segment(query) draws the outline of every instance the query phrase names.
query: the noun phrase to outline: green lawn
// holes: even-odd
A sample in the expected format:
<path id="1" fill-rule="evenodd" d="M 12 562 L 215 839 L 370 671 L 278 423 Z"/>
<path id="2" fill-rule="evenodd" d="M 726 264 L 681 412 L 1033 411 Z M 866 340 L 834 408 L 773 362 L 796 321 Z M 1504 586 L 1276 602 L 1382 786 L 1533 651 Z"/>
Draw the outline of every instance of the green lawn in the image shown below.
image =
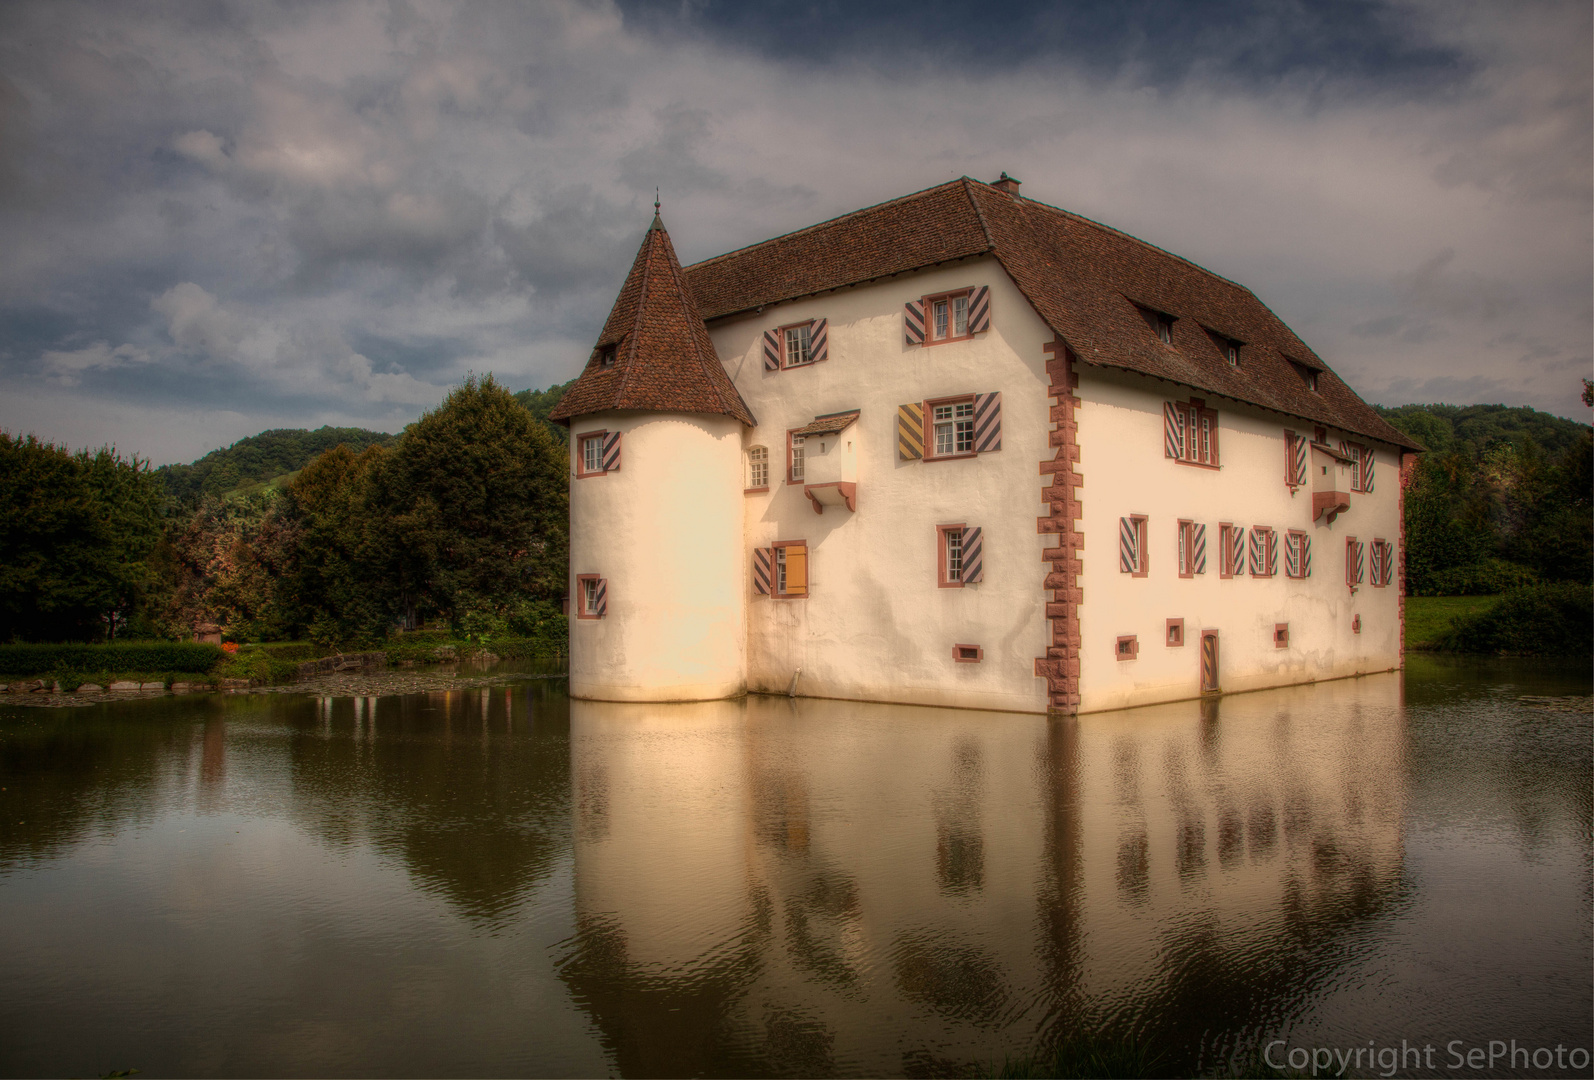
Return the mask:
<path id="1" fill-rule="evenodd" d="M 1447 596 L 1443 597 L 1407 597 L 1405 603 L 1405 643 L 1408 648 L 1420 648 L 1433 641 L 1450 628 L 1452 618 L 1486 610 L 1498 600 L 1498 596 Z"/>

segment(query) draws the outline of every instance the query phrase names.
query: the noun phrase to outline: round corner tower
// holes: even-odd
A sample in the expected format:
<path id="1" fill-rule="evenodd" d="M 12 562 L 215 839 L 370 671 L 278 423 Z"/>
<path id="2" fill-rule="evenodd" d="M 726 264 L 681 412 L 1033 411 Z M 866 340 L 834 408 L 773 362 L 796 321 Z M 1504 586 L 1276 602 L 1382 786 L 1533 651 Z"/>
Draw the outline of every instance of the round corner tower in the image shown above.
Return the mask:
<path id="1" fill-rule="evenodd" d="M 687 701 L 731 697 L 744 692 L 746 683 L 745 583 L 743 542 L 742 435 L 755 421 L 718 358 L 661 221 L 656 215 L 587 366 L 551 415 L 570 429 L 570 692 L 573 697 L 625 701 Z"/>

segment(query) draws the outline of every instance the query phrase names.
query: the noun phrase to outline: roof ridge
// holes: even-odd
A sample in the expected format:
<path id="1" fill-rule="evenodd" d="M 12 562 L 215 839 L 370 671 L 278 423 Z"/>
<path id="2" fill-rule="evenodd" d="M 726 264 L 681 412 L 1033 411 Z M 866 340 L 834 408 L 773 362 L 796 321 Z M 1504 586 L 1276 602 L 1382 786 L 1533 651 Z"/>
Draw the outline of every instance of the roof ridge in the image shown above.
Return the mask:
<path id="1" fill-rule="evenodd" d="M 706 339 L 706 324 L 697 308 L 685 278 L 684 270 L 680 265 L 677 257 L 668 257 L 667 264 L 672 282 L 686 309 L 685 314 L 694 324 L 690 335 L 693 353 L 697 360 L 701 372 L 706 378 L 709 387 L 725 409 L 733 409 L 732 405 L 711 374 L 710 362 L 721 374 L 725 374 L 723 366 L 716 355 L 711 359 L 704 356 L 699 338 L 699 330 Z M 673 256 L 673 244 L 666 255 Z M 745 401 L 741 401 L 742 408 L 746 408 Z"/>
<path id="2" fill-rule="evenodd" d="M 691 270 L 711 265 L 734 256 L 742 255 L 760 248 L 822 229 L 838 222 L 895 204 L 904 203 L 953 186 L 963 177 L 938 184 L 905 195 L 892 198 L 832 217 L 821 222 L 722 253 L 686 266 L 682 270 Z"/>

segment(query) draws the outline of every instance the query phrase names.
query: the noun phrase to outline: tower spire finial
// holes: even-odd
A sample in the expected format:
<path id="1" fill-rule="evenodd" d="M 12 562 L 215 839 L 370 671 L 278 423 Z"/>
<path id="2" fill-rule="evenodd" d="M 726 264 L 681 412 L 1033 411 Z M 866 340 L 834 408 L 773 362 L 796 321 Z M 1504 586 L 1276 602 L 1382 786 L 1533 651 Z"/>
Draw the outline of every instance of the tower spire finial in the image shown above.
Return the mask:
<path id="1" fill-rule="evenodd" d="M 656 216 L 659 214 L 660 208 L 659 190 L 656 186 L 656 194 L 654 206 Z"/>

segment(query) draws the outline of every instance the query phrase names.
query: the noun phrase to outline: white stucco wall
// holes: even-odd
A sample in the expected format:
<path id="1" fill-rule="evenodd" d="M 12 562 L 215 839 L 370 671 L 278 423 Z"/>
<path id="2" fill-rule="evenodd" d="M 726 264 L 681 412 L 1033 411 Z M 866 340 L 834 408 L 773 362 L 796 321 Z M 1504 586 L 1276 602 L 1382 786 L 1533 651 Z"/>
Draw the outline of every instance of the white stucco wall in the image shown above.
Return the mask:
<path id="1" fill-rule="evenodd" d="M 1221 690 L 1231 692 L 1393 669 L 1400 664 L 1398 585 L 1371 587 L 1371 543 L 1375 538 L 1397 543 L 1399 530 L 1399 457 L 1395 447 L 1372 443 L 1376 461 L 1374 493 L 1352 493 L 1350 509 L 1332 524 L 1312 521 L 1312 483 L 1292 494 L 1284 481 L 1284 429 L 1312 436 L 1314 425 L 1195 392 L 1219 413 L 1220 469 L 1185 466 L 1163 456 L 1162 405 L 1167 400 L 1189 401 L 1192 390 L 1137 376 L 1079 365 L 1079 425 L 1083 550 L 1081 629 L 1081 711 L 1094 711 L 1198 696 L 1200 631 L 1218 629 Z M 1279 535 L 1278 575 L 1220 580 L 1220 522 L 1273 528 Z M 1136 578 L 1119 570 L 1118 519 L 1136 514 L 1148 516 L 1149 574 Z M 1207 569 L 1202 575 L 1182 580 L 1177 571 L 1177 522 L 1182 518 L 1206 525 Z M 1312 575 L 1301 581 L 1284 576 L 1284 535 L 1292 528 L 1312 538 Z M 1363 541 L 1369 566 L 1362 585 L 1353 595 L 1345 580 L 1345 538 Z M 1185 619 L 1185 645 L 1171 648 L 1163 644 L 1166 619 Z M 1120 662 L 1115 649 L 1118 635 L 1138 636 L 1138 658 Z M 1273 645 L 1274 624 L 1289 623 L 1289 647 Z M 1328 443 L 1369 440 L 1329 428 Z M 1353 620 L 1360 614 L 1361 633 L 1353 633 Z"/>
<path id="2" fill-rule="evenodd" d="M 692 701 L 733 696 L 744 692 L 746 643 L 742 479 L 742 423 L 724 416 L 610 412 L 580 417 L 571 423 L 572 447 L 577 449 L 582 433 L 603 430 L 622 432 L 621 469 L 601 476 L 575 477 L 579 450 L 573 454 L 570 494 L 570 688 L 571 696 L 622 701 Z M 577 575 L 598 574 L 607 580 L 607 615 L 600 620 L 577 618 L 581 598 Z"/>
<path id="3" fill-rule="evenodd" d="M 743 496 L 746 525 L 740 566 L 750 567 L 751 550 L 781 540 L 807 540 L 810 553 L 810 595 L 804 600 L 756 596 L 748 573 L 748 688 L 786 693 L 798 669 L 797 694 L 1031 712 L 1046 711 L 1045 681 L 1034 676 L 1034 662 L 1046 645 L 1041 553 L 1048 541 L 1035 530 L 1043 510 L 1038 462 L 1050 455 L 1045 342 L 1053 337 L 994 259 L 980 259 L 785 304 L 710 328 L 716 349 L 759 422 L 743 443 L 769 447 L 771 490 Z M 995 390 L 1003 394 L 1003 449 L 971 458 L 938 462 L 897 460 L 896 409 L 903 403 Z M 860 419 L 844 431 L 814 480 L 838 479 L 856 469 L 858 512 L 831 506 L 818 516 L 799 485 L 785 484 L 786 433 L 822 414 L 859 409 Z M 992 287 L 992 329 L 970 340 L 925 347 L 903 344 L 903 303 L 927 295 L 979 284 Z M 829 320 L 829 360 L 809 367 L 772 373 L 763 371 L 760 334 L 767 329 L 821 316 Z M 985 581 L 960 589 L 938 588 L 937 526 L 946 523 L 984 529 Z M 953 662 L 954 644 L 978 644 L 984 651 L 981 664 Z"/>

